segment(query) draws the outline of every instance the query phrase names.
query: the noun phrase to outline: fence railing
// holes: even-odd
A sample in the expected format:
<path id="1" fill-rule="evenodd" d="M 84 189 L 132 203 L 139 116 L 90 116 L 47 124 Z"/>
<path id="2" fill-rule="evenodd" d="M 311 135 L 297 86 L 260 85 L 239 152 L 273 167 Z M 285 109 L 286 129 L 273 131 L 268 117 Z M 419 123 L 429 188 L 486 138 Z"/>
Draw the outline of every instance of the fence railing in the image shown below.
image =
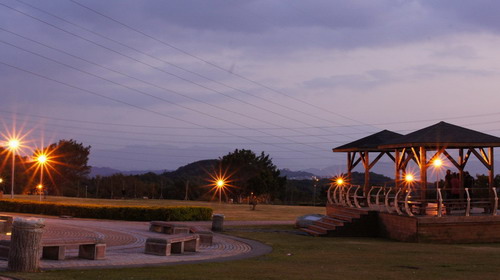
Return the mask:
<path id="1" fill-rule="evenodd" d="M 460 215 L 469 216 L 477 214 L 481 211 L 486 214 L 497 215 L 497 211 L 499 202 L 498 194 L 496 188 L 466 188 L 462 191 L 458 193 L 452 193 L 439 188 L 430 190 L 424 195 L 421 190 L 411 187 L 398 188 L 378 186 L 372 186 L 366 193 L 360 185 L 332 185 L 327 192 L 328 203 L 355 208 L 368 208 L 374 210 L 410 216 L 421 215 L 432 215 L 440 217 L 444 215 Z"/>

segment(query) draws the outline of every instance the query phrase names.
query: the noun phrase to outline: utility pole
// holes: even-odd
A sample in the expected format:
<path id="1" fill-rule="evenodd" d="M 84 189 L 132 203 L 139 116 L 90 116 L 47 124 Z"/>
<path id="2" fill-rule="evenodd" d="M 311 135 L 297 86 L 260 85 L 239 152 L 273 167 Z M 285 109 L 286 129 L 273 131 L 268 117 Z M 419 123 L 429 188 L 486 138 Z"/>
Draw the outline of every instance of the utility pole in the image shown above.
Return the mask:
<path id="1" fill-rule="evenodd" d="M 96 198 L 99 198 L 99 191 L 100 179 L 102 178 L 98 177 L 96 179 L 97 183 L 96 181 Z"/>
<path id="2" fill-rule="evenodd" d="M 122 199 L 126 198 L 125 197 L 126 192 L 125 191 L 125 183 L 123 179 L 122 180 Z"/>
<path id="3" fill-rule="evenodd" d="M 159 199 L 163 199 L 163 179 L 160 179 L 160 195 Z"/>
<path id="4" fill-rule="evenodd" d="M 185 187 L 185 196 L 184 200 L 188 200 L 189 183 L 189 180 L 186 180 Z"/>
<path id="5" fill-rule="evenodd" d="M 316 176 L 312 176 L 313 184 L 313 206 L 316 206 L 316 193 L 317 183 L 319 180 Z"/>

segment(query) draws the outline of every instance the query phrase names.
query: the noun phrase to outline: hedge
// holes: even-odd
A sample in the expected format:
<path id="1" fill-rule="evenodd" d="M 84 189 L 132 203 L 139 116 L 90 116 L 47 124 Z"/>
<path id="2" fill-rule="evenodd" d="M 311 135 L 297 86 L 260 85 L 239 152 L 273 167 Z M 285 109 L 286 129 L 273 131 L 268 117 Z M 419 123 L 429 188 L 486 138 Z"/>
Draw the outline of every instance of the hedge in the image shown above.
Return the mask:
<path id="1" fill-rule="evenodd" d="M 0 211 L 7 212 L 27 213 L 57 216 L 69 216 L 83 218 L 122 220 L 135 221 L 150 221 L 154 220 L 169 221 L 195 221 L 210 220 L 212 216 L 212 209 L 207 207 L 189 206 L 156 207 L 134 206 L 113 206 L 91 205 L 67 204 L 62 203 L 42 202 L 15 200 L 0 200 Z"/>

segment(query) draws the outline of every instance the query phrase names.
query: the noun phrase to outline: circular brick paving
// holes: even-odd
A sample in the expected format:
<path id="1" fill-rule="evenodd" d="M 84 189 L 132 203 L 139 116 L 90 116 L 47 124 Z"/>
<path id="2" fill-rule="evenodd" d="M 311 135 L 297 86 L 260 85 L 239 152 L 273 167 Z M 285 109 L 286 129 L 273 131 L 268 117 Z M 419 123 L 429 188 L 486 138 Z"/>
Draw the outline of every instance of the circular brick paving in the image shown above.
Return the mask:
<path id="1" fill-rule="evenodd" d="M 228 260 L 254 256 L 270 252 L 271 248 L 258 242 L 240 239 L 220 234 L 215 234 L 213 244 L 209 246 L 201 245 L 197 253 L 174 254 L 170 256 L 157 256 L 144 254 L 145 241 L 149 237 L 161 237 L 166 235 L 159 233 L 149 232 L 149 222 L 107 221 L 83 219 L 45 218 L 45 226 L 43 238 L 61 238 L 96 237 L 103 238 L 107 246 L 106 259 L 102 260 L 87 260 L 77 258 L 77 248 L 68 248 L 67 253 L 67 259 L 62 261 L 46 260 L 41 260 L 41 269 L 55 269 L 97 267 L 140 266 L 206 261 L 215 260 Z M 284 222 L 227 222 L 226 224 L 290 224 L 294 222 Z M 194 222 L 186 224 L 200 225 L 209 228 L 211 222 Z M 7 261 L 0 261 L 0 269 L 7 267 Z"/>

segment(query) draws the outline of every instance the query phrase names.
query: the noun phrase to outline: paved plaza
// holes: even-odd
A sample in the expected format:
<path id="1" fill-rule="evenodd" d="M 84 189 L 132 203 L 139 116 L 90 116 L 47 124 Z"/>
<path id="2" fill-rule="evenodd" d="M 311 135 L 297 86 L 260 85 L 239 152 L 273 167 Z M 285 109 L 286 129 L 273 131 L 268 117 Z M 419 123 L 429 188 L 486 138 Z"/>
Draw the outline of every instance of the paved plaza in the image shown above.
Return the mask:
<path id="1" fill-rule="evenodd" d="M 105 260 L 89 260 L 77 258 L 78 250 L 77 248 L 67 250 L 67 260 L 41 260 L 41 270 L 56 269 L 90 268 L 130 267 L 135 266 L 169 265 L 198 262 L 224 261 L 248 258 L 265 254 L 271 252 L 272 248 L 259 242 L 234 237 L 218 233 L 214 234 L 213 245 L 201 245 L 198 252 L 187 252 L 183 254 L 173 254 L 169 256 L 161 256 L 149 255 L 144 253 L 146 238 L 151 237 L 166 237 L 163 233 L 149 232 L 149 222 L 116 221 L 68 218 L 44 217 L 45 228 L 42 238 L 57 238 L 94 237 L 103 238 L 107 246 L 106 256 Z M 262 222 L 256 221 L 249 222 L 225 221 L 224 226 L 237 225 L 246 225 L 293 224 L 293 221 Z M 190 225 L 195 225 L 210 228 L 212 222 L 175 222 Z M 7 261 L 0 260 L 0 269 L 7 269 Z M 25 214 L 22 218 L 28 218 Z"/>

